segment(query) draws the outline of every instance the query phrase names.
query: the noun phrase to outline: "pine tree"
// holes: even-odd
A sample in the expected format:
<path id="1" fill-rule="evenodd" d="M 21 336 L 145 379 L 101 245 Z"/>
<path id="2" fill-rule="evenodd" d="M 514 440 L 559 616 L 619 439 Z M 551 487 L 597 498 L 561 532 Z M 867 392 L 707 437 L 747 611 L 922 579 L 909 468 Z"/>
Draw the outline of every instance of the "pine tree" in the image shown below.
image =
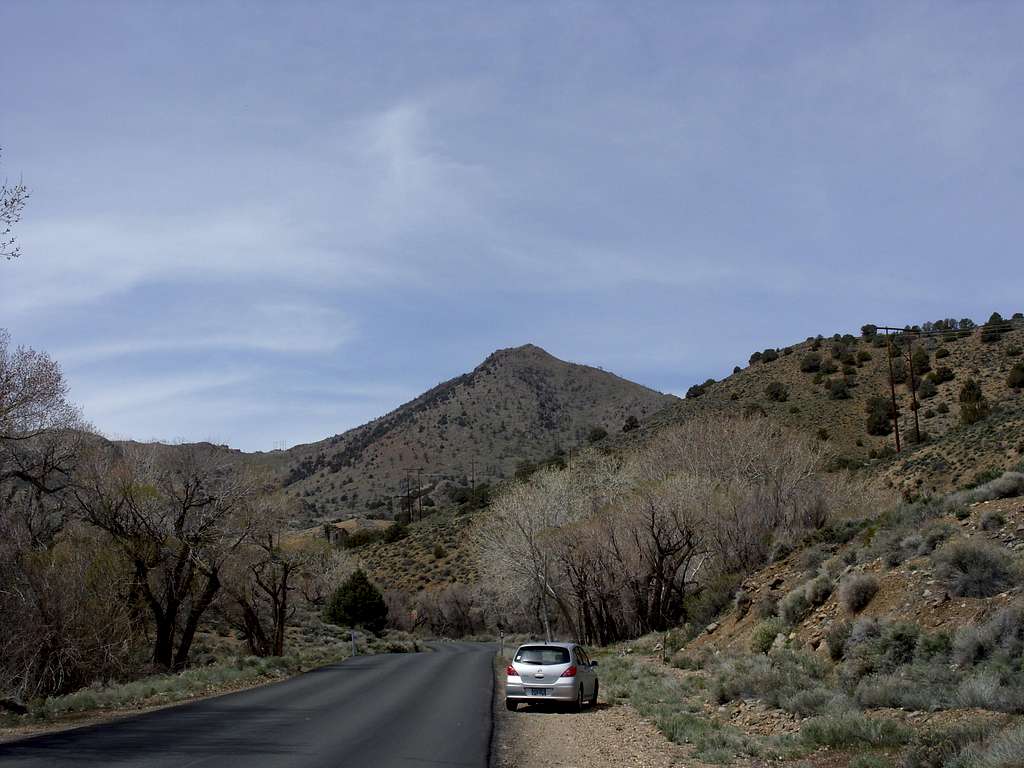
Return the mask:
<path id="1" fill-rule="evenodd" d="M 387 607 L 381 594 L 362 570 L 358 569 L 335 590 L 328 603 L 325 613 L 326 620 L 337 625 L 349 627 L 359 626 L 376 633 L 384 628 L 388 612 Z"/>

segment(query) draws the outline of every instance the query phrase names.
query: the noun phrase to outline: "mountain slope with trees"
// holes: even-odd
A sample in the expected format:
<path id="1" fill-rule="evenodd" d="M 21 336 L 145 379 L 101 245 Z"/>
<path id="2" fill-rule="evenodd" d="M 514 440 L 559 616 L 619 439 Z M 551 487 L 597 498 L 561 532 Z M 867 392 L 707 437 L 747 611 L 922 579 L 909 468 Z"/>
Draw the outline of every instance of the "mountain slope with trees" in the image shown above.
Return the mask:
<path id="1" fill-rule="evenodd" d="M 517 469 L 539 461 L 563 459 L 568 450 L 630 427 L 678 400 L 594 367 L 564 362 L 533 345 L 498 350 L 472 371 L 437 386 L 379 419 L 328 439 L 262 457 L 282 474 L 286 494 L 302 503 L 306 522 L 356 516 L 398 517 L 405 496 L 424 497 L 424 505 L 444 504 L 452 492 L 513 477 Z"/>
<path id="2" fill-rule="evenodd" d="M 650 434 L 702 414 L 763 415 L 812 435 L 823 442 L 837 465 L 864 468 L 911 495 L 944 491 L 982 480 L 1017 464 L 1024 453 L 1024 316 L 1018 313 L 1008 320 L 997 314 L 979 326 L 969 320 L 945 320 L 913 327 L 921 333 L 894 334 L 888 338 L 873 326 L 865 326 L 861 334 L 811 337 L 791 346 L 754 352 L 745 367 L 737 366 L 731 376 L 692 387 L 686 398 L 650 418 L 641 428 L 606 444 L 611 450 L 644 442 Z M 890 340 L 896 356 L 892 358 L 902 451 L 895 452 L 890 383 Z M 915 398 L 920 435 L 918 441 L 914 413 Z M 912 368 L 906 353 L 912 340 Z"/>

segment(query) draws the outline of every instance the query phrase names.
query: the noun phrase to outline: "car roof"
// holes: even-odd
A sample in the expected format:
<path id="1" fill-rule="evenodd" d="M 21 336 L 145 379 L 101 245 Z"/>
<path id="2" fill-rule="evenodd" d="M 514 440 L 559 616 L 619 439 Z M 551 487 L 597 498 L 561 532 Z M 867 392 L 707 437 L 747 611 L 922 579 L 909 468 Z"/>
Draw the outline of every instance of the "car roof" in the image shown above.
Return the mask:
<path id="1" fill-rule="evenodd" d="M 528 647 L 554 647 L 570 649 L 578 647 L 578 643 L 568 642 L 554 642 L 536 641 L 522 644 L 517 650 Z"/>

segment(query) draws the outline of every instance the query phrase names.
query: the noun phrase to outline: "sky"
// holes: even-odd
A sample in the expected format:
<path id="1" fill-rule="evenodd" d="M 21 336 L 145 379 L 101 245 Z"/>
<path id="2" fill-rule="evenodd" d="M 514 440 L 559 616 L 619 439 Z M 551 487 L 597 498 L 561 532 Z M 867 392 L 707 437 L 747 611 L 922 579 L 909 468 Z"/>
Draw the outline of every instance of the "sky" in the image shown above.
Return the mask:
<path id="1" fill-rule="evenodd" d="M 33 193 L 16 233 L 24 255 L 0 266 L 0 323 L 16 342 L 45 350 L 62 364 L 72 398 L 98 430 L 114 438 L 215 441 L 254 451 L 319 440 L 383 414 L 435 384 L 471 369 L 496 349 L 533 342 L 565 360 L 596 365 L 659 390 L 681 394 L 693 383 L 727 375 L 754 351 L 875 323 L 906 324 L 950 316 L 980 318 L 1024 310 L 1024 3 L 622 2 L 58 2 L 7 0 L 0 4 L 0 175 L 27 183 Z"/>

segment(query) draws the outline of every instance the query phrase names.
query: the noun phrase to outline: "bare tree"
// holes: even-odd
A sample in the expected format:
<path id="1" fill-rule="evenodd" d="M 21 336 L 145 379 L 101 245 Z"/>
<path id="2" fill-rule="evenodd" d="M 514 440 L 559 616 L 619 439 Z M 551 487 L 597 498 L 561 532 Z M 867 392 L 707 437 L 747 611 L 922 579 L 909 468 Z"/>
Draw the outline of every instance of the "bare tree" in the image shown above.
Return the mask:
<path id="1" fill-rule="evenodd" d="M 81 526 L 67 525 L 68 495 L 81 445 L 89 437 L 77 411 L 67 400 L 65 383 L 58 366 L 45 354 L 23 347 L 12 348 L 7 332 L 0 330 L 0 627 L 0 695 L 15 699 L 61 692 L 123 670 L 129 664 L 134 650 L 135 626 L 127 606 L 125 582 L 121 575 L 122 563 L 105 538 Z"/>
<path id="2" fill-rule="evenodd" d="M 265 495 L 256 499 L 249 515 L 250 534 L 226 563 L 222 571 L 223 593 L 219 612 L 243 637 L 251 654 L 258 656 L 284 656 L 286 628 L 295 615 L 298 607 L 291 598 L 296 590 L 296 582 L 321 565 L 319 541 L 309 542 L 287 536 L 286 525 L 289 514 L 287 499 L 279 495 Z"/>
<path id="3" fill-rule="evenodd" d="M 122 550 L 134 573 L 134 586 L 153 620 L 153 663 L 161 668 L 179 670 L 185 666 L 198 623 L 222 587 L 221 575 L 226 560 L 237 551 L 250 534 L 251 518 L 244 513 L 258 487 L 257 482 L 219 459 L 215 450 L 197 446 L 130 445 L 122 446 L 104 445 L 93 451 L 74 492 L 78 506 L 87 521 L 109 534 Z"/>
<path id="4" fill-rule="evenodd" d="M 545 469 L 534 474 L 529 483 L 521 482 L 512 484 L 492 506 L 489 518 L 478 534 L 484 562 L 492 571 L 492 583 L 501 585 L 506 598 L 523 606 L 531 604 L 536 607 L 545 636 L 550 640 L 552 633 L 552 609 L 558 610 L 565 621 L 574 626 L 575 617 L 563 594 L 564 582 L 552 544 L 553 533 L 572 519 L 572 498 L 567 474 L 554 469 Z"/>
<path id="5" fill-rule="evenodd" d="M 24 183 L 9 184 L 6 179 L 0 185 L 0 256 L 7 260 L 11 260 L 20 256 L 20 250 L 13 235 L 13 227 L 20 221 L 22 212 L 30 194 Z"/>

